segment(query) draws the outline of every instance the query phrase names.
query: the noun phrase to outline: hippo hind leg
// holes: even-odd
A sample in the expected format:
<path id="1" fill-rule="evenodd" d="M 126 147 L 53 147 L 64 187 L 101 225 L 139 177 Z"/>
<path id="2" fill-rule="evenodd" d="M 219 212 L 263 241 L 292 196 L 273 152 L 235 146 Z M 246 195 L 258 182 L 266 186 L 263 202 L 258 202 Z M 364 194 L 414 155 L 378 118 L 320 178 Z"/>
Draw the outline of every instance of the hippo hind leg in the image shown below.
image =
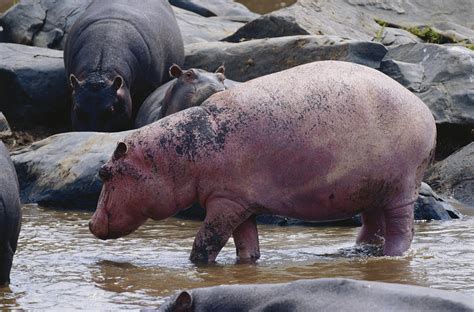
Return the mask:
<path id="1" fill-rule="evenodd" d="M 410 247 L 413 236 L 413 227 L 414 221 L 413 208 L 414 202 L 410 204 L 388 209 L 375 209 L 368 211 L 362 212 L 362 221 L 363 225 L 359 233 L 357 240 L 357 244 L 375 244 L 379 245 L 383 244 L 383 254 L 387 256 L 401 256 Z"/>
<path id="2" fill-rule="evenodd" d="M 364 244 L 379 245 L 383 244 L 384 240 L 385 232 L 385 218 L 383 210 L 373 209 L 375 210 L 365 211 L 361 213 L 362 223 L 362 227 L 358 235 L 356 242 L 358 244 Z"/>
<path id="3" fill-rule="evenodd" d="M 385 215 L 385 222 L 386 226 L 384 238 L 385 238 L 384 251 L 384 255 L 389 256 L 401 256 L 405 251 L 409 249 L 414 235 L 414 213 L 413 209 L 414 203 L 410 203 L 410 204 L 391 209 L 387 209 L 384 211 Z"/>
<path id="4" fill-rule="evenodd" d="M 260 255 L 258 233 L 256 223 L 256 216 L 252 215 L 251 217 L 246 220 L 235 229 L 232 235 L 233 235 L 238 261 L 241 262 L 255 261 L 259 259 Z"/>

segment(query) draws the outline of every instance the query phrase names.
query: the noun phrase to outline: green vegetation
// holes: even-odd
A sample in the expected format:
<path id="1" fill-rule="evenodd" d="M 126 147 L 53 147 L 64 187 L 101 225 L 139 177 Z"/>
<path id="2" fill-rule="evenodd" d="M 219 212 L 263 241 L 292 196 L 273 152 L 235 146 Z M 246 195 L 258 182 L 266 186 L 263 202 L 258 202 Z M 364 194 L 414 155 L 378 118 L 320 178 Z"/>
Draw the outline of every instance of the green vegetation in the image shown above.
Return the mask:
<path id="1" fill-rule="evenodd" d="M 386 27 L 396 28 L 405 30 L 411 33 L 426 42 L 429 43 L 443 44 L 450 43 L 458 44 L 467 48 L 474 50 L 474 44 L 468 44 L 453 37 L 447 36 L 440 33 L 435 30 L 429 26 L 422 26 L 404 27 L 400 25 L 390 23 L 381 19 L 375 18 L 374 21 L 383 27 L 376 32 L 374 40 L 380 42 L 382 38 L 383 33 Z"/>
<path id="2" fill-rule="evenodd" d="M 437 32 L 430 27 L 428 26 L 414 26 L 416 27 L 402 28 L 404 29 L 415 35 L 420 38 L 426 42 L 431 43 L 443 44 L 444 43 L 455 43 L 454 39 L 443 35 Z"/>

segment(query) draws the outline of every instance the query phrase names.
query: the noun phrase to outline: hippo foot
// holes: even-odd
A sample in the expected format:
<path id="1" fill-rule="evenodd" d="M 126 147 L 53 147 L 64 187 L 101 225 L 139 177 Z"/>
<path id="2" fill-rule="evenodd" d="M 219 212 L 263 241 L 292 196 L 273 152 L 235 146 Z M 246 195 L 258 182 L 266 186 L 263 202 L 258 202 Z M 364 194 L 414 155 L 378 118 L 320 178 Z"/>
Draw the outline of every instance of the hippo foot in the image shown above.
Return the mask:
<path id="1" fill-rule="evenodd" d="M 408 250 L 411 244 L 414 232 L 413 223 L 414 225 L 413 203 L 406 205 L 391 209 L 383 209 L 385 210 L 376 209 L 362 213 L 362 219 L 363 225 L 357 239 L 357 244 L 383 244 L 383 256 L 402 256 L 404 252 Z"/>

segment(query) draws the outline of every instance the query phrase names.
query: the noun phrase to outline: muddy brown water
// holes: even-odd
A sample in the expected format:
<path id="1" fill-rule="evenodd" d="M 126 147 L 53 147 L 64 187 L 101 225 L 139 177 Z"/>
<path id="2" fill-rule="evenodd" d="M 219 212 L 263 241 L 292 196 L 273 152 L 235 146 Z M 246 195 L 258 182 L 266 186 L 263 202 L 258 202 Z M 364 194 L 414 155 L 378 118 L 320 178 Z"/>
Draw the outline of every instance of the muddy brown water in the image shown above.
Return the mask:
<path id="1" fill-rule="evenodd" d="M 284 0 L 286 1 L 278 0 L 261 0 L 257 1 L 253 0 L 237 0 L 235 1 L 243 4 L 248 7 L 251 11 L 253 11 L 257 13 L 264 14 L 272 11 L 277 10 L 295 3 L 297 1 L 295 0 Z"/>
<path id="2" fill-rule="evenodd" d="M 125 238 L 103 242 L 90 235 L 87 225 L 91 212 L 67 212 L 50 210 L 27 204 L 23 209 L 24 214 L 22 231 L 12 273 L 12 283 L 9 288 L 0 289 L 0 310 L 9 309 L 56 310 L 75 309 L 102 310 L 135 309 L 159 306 L 167 296 L 180 289 L 238 283 L 267 283 L 284 282 L 307 278 L 338 277 L 419 285 L 462 292 L 474 295 L 474 217 L 448 222 L 417 223 L 416 235 L 411 249 L 405 257 L 386 258 L 365 257 L 354 252 L 353 245 L 358 228 L 330 227 L 320 228 L 298 227 L 259 226 L 262 256 L 256 265 L 235 264 L 234 245 L 230 241 L 219 256 L 215 265 L 197 266 L 188 261 L 193 239 L 201 222 L 173 219 L 162 221 L 150 221 L 133 234 Z"/>

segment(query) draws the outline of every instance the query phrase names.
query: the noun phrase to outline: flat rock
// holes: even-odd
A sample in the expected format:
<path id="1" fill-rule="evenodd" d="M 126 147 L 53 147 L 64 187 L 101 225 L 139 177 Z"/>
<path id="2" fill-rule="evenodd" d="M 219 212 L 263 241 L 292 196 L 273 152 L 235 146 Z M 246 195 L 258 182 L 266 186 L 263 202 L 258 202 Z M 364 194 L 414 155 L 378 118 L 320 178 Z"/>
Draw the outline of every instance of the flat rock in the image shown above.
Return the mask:
<path id="1" fill-rule="evenodd" d="M 213 71 L 221 64 L 226 65 L 226 77 L 238 81 L 246 81 L 261 76 L 269 74 L 310 62 L 324 60 L 336 60 L 352 62 L 372 67 L 377 69 L 387 50 L 382 44 L 370 42 L 346 40 L 336 36 L 292 36 L 285 37 L 255 40 L 240 43 L 218 42 L 192 44 L 185 46 L 186 58 L 184 67 L 189 68 L 193 67 Z"/>
<path id="2" fill-rule="evenodd" d="M 451 196 L 461 202 L 469 205 L 474 206 L 474 142 L 473 142 L 459 150 L 442 161 L 437 163 L 429 169 L 425 175 L 425 181 L 437 192 L 446 196 Z"/>
<path id="3" fill-rule="evenodd" d="M 338 311 L 342 312 L 365 311 L 474 311 L 474 301 L 469 296 L 458 293 L 423 287 L 389 283 L 374 282 L 337 278 L 329 278 L 300 280 L 288 283 L 272 284 L 228 285 L 192 289 L 186 292 L 180 292 L 169 298 L 157 311 L 298 311 Z"/>
<path id="4" fill-rule="evenodd" d="M 11 124 L 22 124 L 45 125 L 65 124 L 69 123 L 68 112 L 67 87 L 65 70 L 61 51 L 35 47 L 31 47 L 17 44 L 0 43 L 0 109 L 8 119 Z"/>
<path id="5" fill-rule="evenodd" d="M 383 44 L 386 46 L 395 46 L 412 43 L 419 43 L 424 42 L 420 38 L 405 30 L 397 28 L 387 27 L 382 29 L 381 38 L 374 38 L 374 40 Z"/>
<path id="6" fill-rule="evenodd" d="M 474 126 L 474 85 L 473 81 L 474 65 L 474 51 L 460 46 L 452 45 L 422 44 L 418 43 L 390 48 L 381 65 L 381 71 L 390 76 L 413 91 L 431 110 L 438 124 L 450 124 Z"/>
<path id="7" fill-rule="evenodd" d="M 173 7 L 183 38 L 184 44 L 187 44 L 201 42 L 218 41 L 230 35 L 244 24 L 241 22 L 233 21 L 225 17 L 221 17 L 219 16 L 206 18 L 192 12 Z"/>

